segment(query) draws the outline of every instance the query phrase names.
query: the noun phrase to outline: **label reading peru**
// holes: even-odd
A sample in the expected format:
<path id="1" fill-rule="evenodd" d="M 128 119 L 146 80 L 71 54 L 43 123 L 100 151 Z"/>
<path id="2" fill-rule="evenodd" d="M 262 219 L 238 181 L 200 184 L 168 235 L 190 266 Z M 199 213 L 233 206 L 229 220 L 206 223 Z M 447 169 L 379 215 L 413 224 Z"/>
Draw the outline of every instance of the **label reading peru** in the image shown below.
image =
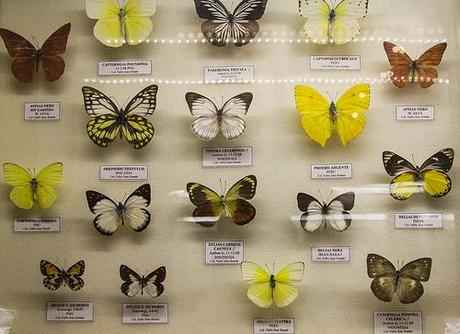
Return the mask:
<path id="1" fill-rule="evenodd" d="M 241 147 L 219 148 L 214 147 L 212 148 L 202 148 L 202 157 L 203 161 L 202 164 L 204 168 L 209 167 L 245 167 L 252 166 L 253 160 L 253 147 Z"/>
<path id="2" fill-rule="evenodd" d="M 98 75 L 102 76 L 131 75 L 152 75 L 152 60 L 129 60 L 127 61 L 104 61 L 98 62 Z"/>
<path id="3" fill-rule="evenodd" d="M 228 265 L 241 264 L 244 260 L 244 241 L 240 240 L 218 240 L 216 241 L 205 241 L 205 263 L 208 265 Z"/>
<path id="4" fill-rule="evenodd" d="M 60 118 L 60 102 L 33 102 L 29 103 L 24 103 L 24 119 L 27 121 L 58 121 Z"/>
<path id="5" fill-rule="evenodd" d="M 94 307 L 94 302 L 48 302 L 47 307 L 47 313 L 46 317 L 47 321 L 52 322 L 78 322 L 93 321 Z"/>
<path id="6" fill-rule="evenodd" d="M 295 318 L 281 318 L 269 319 L 257 318 L 253 320 L 253 334 L 295 334 Z"/>
<path id="7" fill-rule="evenodd" d="M 61 217 L 28 217 L 24 218 L 14 218 L 14 232 L 24 232 L 28 233 L 35 232 L 60 232 L 61 228 Z"/>
<path id="8" fill-rule="evenodd" d="M 311 179 L 352 179 L 352 163 L 343 163 L 341 164 L 320 164 L 311 166 Z"/>
<path id="9" fill-rule="evenodd" d="M 105 181 L 148 181 L 148 165 L 101 165 L 100 168 L 100 180 Z"/>
<path id="10" fill-rule="evenodd" d="M 396 105 L 396 119 L 399 121 L 430 121 L 435 119 L 435 106 L 431 105 Z"/>
<path id="11" fill-rule="evenodd" d="M 443 229 L 443 213 L 395 213 L 395 228 L 398 229 Z"/>
<path id="12" fill-rule="evenodd" d="M 122 324 L 168 324 L 168 304 L 147 303 L 145 304 L 122 304 Z"/>
<path id="13" fill-rule="evenodd" d="M 332 247 L 326 246 L 328 247 L 312 247 L 311 252 L 312 262 L 331 263 L 335 263 L 350 262 L 350 246 L 342 246 Z"/>
<path id="14" fill-rule="evenodd" d="M 204 67 L 204 80 L 208 82 L 224 82 L 228 83 L 237 82 L 235 83 L 253 81 L 255 78 L 255 66 L 248 66 L 245 65 L 241 66 L 224 66 Z"/>
<path id="15" fill-rule="evenodd" d="M 328 55 L 324 56 L 310 56 L 310 62 L 311 70 L 361 70 L 361 56 L 357 55 L 336 56 L 334 55 Z"/>
<path id="16" fill-rule="evenodd" d="M 375 311 L 374 314 L 374 334 L 423 334 L 423 323 L 422 312 L 414 311 Z"/>

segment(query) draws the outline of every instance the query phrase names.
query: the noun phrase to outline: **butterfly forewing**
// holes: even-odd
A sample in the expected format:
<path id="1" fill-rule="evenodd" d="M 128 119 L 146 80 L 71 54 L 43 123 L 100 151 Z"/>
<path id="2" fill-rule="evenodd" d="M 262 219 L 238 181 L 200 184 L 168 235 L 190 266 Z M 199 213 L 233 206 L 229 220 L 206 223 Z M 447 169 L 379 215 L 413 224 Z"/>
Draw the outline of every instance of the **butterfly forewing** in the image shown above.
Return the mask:
<path id="1" fill-rule="evenodd" d="M 451 147 L 440 151 L 436 153 L 425 161 L 420 168 L 422 172 L 423 171 L 434 169 L 435 170 L 446 173 L 450 170 L 453 164 L 454 156 L 454 151 Z"/>
<path id="2" fill-rule="evenodd" d="M 158 85 L 150 85 L 137 94 L 128 104 L 125 109 L 125 114 L 129 116 L 131 115 L 148 116 L 153 114 L 156 108 L 157 101 Z"/>
<path id="3" fill-rule="evenodd" d="M 388 174 L 392 176 L 396 176 L 405 173 L 415 173 L 417 170 L 412 163 L 393 152 L 389 151 L 384 151 L 382 155 L 383 162 L 385 169 Z"/>
<path id="4" fill-rule="evenodd" d="M 85 109 L 89 115 L 93 117 L 108 114 L 113 114 L 111 115 L 116 116 L 120 113 L 119 109 L 111 99 L 103 93 L 95 88 L 88 86 L 82 87 L 82 91 L 84 99 Z"/>

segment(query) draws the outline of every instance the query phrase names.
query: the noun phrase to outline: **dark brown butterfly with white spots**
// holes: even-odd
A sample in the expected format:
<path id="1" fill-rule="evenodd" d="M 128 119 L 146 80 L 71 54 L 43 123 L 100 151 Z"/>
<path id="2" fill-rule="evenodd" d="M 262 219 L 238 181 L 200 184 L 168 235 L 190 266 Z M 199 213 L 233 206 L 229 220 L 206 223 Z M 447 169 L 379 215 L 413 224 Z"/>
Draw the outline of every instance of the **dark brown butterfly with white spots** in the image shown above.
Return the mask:
<path id="1" fill-rule="evenodd" d="M 45 260 L 41 260 L 40 264 L 40 268 L 41 272 L 45 277 L 43 281 L 43 285 L 50 290 L 55 291 L 63 285 L 67 285 L 72 291 L 77 291 L 81 289 L 84 285 L 84 281 L 81 277 L 85 270 L 85 262 L 82 260 L 73 265 L 66 271 L 49 262 Z"/>
<path id="2" fill-rule="evenodd" d="M 157 269 L 146 276 L 142 276 L 137 273 L 126 265 L 120 265 L 120 277 L 124 282 L 121 286 L 122 293 L 129 297 L 133 297 L 140 293 L 143 294 L 144 290 L 153 298 L 160 296 L 164 291 L 164 287 L 162 283 L 165 281 L 166 275 L 166 267 L 162 266 Z"/>

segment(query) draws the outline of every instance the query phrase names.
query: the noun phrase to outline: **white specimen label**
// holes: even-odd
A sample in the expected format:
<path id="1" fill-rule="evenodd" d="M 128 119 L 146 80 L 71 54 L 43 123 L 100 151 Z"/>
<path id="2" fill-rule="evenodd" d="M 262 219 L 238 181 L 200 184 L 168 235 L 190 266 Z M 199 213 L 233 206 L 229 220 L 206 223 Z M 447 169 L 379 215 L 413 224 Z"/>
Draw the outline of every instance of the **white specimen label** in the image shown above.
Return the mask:
<path id="1" fill-rule="evenodd" d="M 361 70 L 361 56 L 357 55 L 344 55 L 340 56 L 332 55 L 326 55 L 324 56 L 311 56 L 310 61 L 311 70 Z"/>
<path id="2" fill-rule="evenodd" d="M 400 229 L 443 229 L 443 217 L 442 213 L 395 213 L 395 228 Z"/>
<path id="3" fill-rule="evenodd" d="M 93 321 L 94 307 L 94 302 L 48 302 L 47 307 L 47 321 L 52 322 L 74 322 Z"/>
<path id="4" fill-rule="evenodd" d="M 30 103 L 24 103 L 24 119 L 27 121 L 56 121 L 60 119 L 60 102 L 34 102 Z"/>
<path id="5" fill-rule="evenodd" d="M 101 165 L 100 168 L 100 179 L 103 181 L 148 181 L 148 165 Z"/>
<path id="6" fill-rule="evenodd" d="M 255 66 L 216 66 L 212 67 L 204 67 L 204 80 L 208 82 L 238 83 L 252 81 L 255 79 Z"/>
<path id="7" fill-rule="evenodd" d="M 374 334 L 423 334 L 423 323 L 422 312 L 414 311 L 375 311 L 374 314 Z"/>
<path id="8" fill-rule="evenodd" d="M 253 147 L 238 147 L 218 148 L 214 147 L 212 148 L 203 148 L 202 151 L 203 167 L 245 167 L 252 166 L 253 162 Z"/>
<path id="9" fill-rule="evenodd" d="M 145 304 L 122 304 L 122 323 L 127 324 L 168 324 L 168 304 L 147 303 Z"/>
<path id="10" fill-rule="evenodd" d="M 129 60 L 127 61 L 104 61 L 98 62 L 98 75 L 102 76 L 106 76 L 127 75 L 125 76 L 134 75 L 152 75 L 152 60 Z"/>
<path id="11" fill-rule="evenodd" d="M 397 105 L 396 108 L 396 119 L 399 121 L 429 121 L 435 119 L 435 106 L 431 105 Z"/>
<path id="12" fill-rule="evenodd" d="M 312 261 L 315 262 L 333 263 L 348 262 L 350 261 L 350 246 L 338 246 L 336 247 L 312 247 L 311 252 Z"/>
<path id="13" fill-rule="evenodd" d="M 211 265 L 217 265 L 224 264 L 228 265 L 241 264 L 244 260 L 244 241 L 238 240 L 219 240 L 217 241 L 205 241 L 205 263 Z"/>
<path id="14" fill-rule="evenodd" d="M 273 318 L 269 319 L 257 318 L 253 320 L 253 334 L 295 334 L 295 318 Z"/>
<path id="15" fill-rule="evenodd" d="M 14 218 L 14 232 L 60 232 L 61 228 L 61 217 L 23 217 L 19 218 Z"/>
<path id="16" fill-rule="evenodd" d="M 312 165 L 311 170 L 311 175 L 312 179 L 348 179 L 352 178 L 352 164 L 348 163 L 341 164 L 332 164 Z"/>

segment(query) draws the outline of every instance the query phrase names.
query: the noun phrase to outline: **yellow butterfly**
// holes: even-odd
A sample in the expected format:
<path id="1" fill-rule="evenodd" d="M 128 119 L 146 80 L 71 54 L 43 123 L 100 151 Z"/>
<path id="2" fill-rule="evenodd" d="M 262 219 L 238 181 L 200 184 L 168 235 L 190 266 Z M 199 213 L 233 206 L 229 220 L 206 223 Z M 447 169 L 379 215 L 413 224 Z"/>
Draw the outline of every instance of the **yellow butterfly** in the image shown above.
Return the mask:
<path id="1" fill-rule="evenodd" d="M 294 262 L 289 264 L 283 268 L 276 274 L 270 273 L 254 262 L 244 261 L 241 267 L 243 279 L 251 284 L 247 292 L 248 298 L 255 304 L 262 308 L 269 308 L 274 304 L 280 308 L 285 307 L 292 303 L 298 296 L 298 292 L 297 283 L 303 278 L 305 266 L 304 262 Z"/>
<path id="2" fill-rule="evenodd" d="M 94 28 L 94 36 L 103 44 L 110 47 L 120 47 L 126 42 L 130 45 L 136 45 L 142 43 L 151 33 L 153 26 L 150 16 L 154 15 L 156 8 L 156 0 L 86 0 L 86 13 L 89 18 L 98 20 Z"/>
<path id="3" fill-rule="evenodd" d="M 302 117 L 301 123 L 307 135 L 313 140 L 324 147 L 331 136 L 335 128 L 341 141 L 344 146 L 360 135 L 367 121 L 364 113 L 369 110 L 370 98 L 370 84 L 358 84 L 349 89 L 339 98 L 337 102 L 328 102 L 321 94 L 311 87 L 299 85 L 295 87 L 295 95 L 297 111 Z"/>
<path id="4" fill-rule="evenodd" d="M 45 209 L 50 207 L 57 200 L 57 193 L 54 187 L 62 182 L 63 174 L 63 163 L 57 162 L 44 167 L 35 177 L 31 173 L 22 167 L 12 163 L 5 163 L 3 166 L 5 181 L 7 184 L 13 187 L 10 193 L 10 199 L 18 208 L 25 209 L 31 209 L 36 201 L 40 207 Z"/>

